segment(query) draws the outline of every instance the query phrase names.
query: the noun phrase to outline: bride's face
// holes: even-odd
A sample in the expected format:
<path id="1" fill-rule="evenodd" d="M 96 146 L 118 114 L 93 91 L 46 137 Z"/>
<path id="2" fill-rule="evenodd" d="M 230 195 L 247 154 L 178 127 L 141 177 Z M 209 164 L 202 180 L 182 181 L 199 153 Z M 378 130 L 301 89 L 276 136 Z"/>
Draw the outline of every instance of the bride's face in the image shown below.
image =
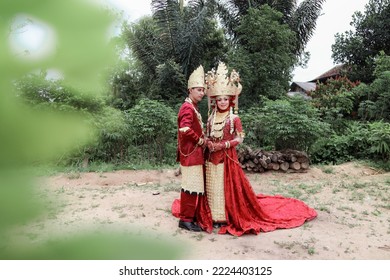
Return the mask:
<path id="1" fill-rule="evenodd" d="M 219 110 L 225 110 L 229 107 L 230 103 L 230 97 L 228 96 L 218 96 L 216 99 L 217 105 Z"/>

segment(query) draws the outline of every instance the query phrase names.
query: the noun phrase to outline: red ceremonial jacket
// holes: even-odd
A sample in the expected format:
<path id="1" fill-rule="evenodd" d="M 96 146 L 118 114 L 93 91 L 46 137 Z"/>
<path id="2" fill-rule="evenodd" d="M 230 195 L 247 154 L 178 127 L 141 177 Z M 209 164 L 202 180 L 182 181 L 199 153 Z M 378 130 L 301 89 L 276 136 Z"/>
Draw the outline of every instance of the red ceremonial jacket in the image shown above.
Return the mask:
<path id="1" fill-rule="evenodd" d="M 204 164 L 203 148 L 197 144 L 200 138 L 204 138 L 203 133 L 202 124 L 198 117 L 198 109 L 196 105 L 186 101 L 182 105 L 179 111 L 177 120 L 178 124 L 178 134 L 177 161 L 183 166 L 187 166 L 200 165 Z M 188 128 L 185 131 L 186 126 Z"/>

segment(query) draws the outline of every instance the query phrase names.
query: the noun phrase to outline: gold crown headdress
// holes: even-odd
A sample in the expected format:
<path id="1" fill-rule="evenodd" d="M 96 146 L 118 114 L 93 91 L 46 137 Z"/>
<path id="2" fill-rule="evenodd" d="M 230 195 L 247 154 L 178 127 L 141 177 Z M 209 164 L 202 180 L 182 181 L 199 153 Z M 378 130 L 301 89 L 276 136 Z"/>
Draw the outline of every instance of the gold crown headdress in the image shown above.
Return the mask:
<path id="1" fill-rule="evenodd" d="M 204 69 L 202 65 L 200 65 L 197 69 L 193 71 L 189 78 L 188 83 L 188 89 L 196 87 L 201 87 L 205 88 L 204 71 Z"/>
<path id="2" fill-rule="evenodd" d="M 227 67 L 224 62 L 219 62 L 217 70 L 213 69 L 207 73 L 205 78 L 207 87 L 206 89 L 206 93 L 208 97 L 209 105 L 209 110 L 210 108 L 211 98 L 218 96 L 226 95 L 231 96 L 235 96 L 235 113 L 237 113 L 238 107 L 238 97 L 242 90 L 242 85 L 240 84 L 240 80 L 239 73 L 233 69 L 228 78 L 228 71 Z"/>

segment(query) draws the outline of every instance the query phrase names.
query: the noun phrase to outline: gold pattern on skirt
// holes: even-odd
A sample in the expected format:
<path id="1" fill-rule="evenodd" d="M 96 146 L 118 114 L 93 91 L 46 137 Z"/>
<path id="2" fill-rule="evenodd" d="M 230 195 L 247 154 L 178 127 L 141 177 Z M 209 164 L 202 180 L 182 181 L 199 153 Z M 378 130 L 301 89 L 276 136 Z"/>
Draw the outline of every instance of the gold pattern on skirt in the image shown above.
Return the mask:
<path id="1" fill-rule="evenodd" d="M 224 183 L 224 165 L 223 163 L 216 165 L 210 162 L 206 162 L 206 187 L 208 203 L 211 211 L 213 222 L 226 222 L 225 206 Z"/>
<path id="2" fill-rule="evenodd" d="M 204 192 L 204 182 L 203 169 L 203 165 L 187 166 L 182 166 L 181 164 L 182 181 L 181 179 L 181 188 L 185 191 L 187 191 L 191 193 L 203 194 Z"/>

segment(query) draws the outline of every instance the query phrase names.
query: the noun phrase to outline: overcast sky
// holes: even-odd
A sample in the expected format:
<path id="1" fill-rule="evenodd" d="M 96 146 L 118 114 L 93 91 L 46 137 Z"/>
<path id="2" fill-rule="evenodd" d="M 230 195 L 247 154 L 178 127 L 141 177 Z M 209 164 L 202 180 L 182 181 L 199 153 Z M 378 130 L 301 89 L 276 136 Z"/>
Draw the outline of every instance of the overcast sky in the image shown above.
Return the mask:
<path id="1" fill-rule="evenodd" d="M 317 27 L 314 35 L 307 45 L 305 50 L 310 52 L 311 56 L 306 69 L 299 68 L 295 69 L 294 74 L 293 81 L 303 82 L 311 80 L 326 72 L 334 66 L 331 56 L 331 45 L 334 44 L 334 35 L 337 33 L 343 33 L 354 28 L 349 24 L 352 20 L 352 14 L 356 11 L 364 11 L 364 7 L 370 0 L 326 0 L 323 6 L 322 13 L 317 22 Z M 151 0 L 104 0 L 111 2 L 120 9 L 126 11 L 126 12 L 131 20 L 136 20 L 143 15 L 151 14 Z"/>

